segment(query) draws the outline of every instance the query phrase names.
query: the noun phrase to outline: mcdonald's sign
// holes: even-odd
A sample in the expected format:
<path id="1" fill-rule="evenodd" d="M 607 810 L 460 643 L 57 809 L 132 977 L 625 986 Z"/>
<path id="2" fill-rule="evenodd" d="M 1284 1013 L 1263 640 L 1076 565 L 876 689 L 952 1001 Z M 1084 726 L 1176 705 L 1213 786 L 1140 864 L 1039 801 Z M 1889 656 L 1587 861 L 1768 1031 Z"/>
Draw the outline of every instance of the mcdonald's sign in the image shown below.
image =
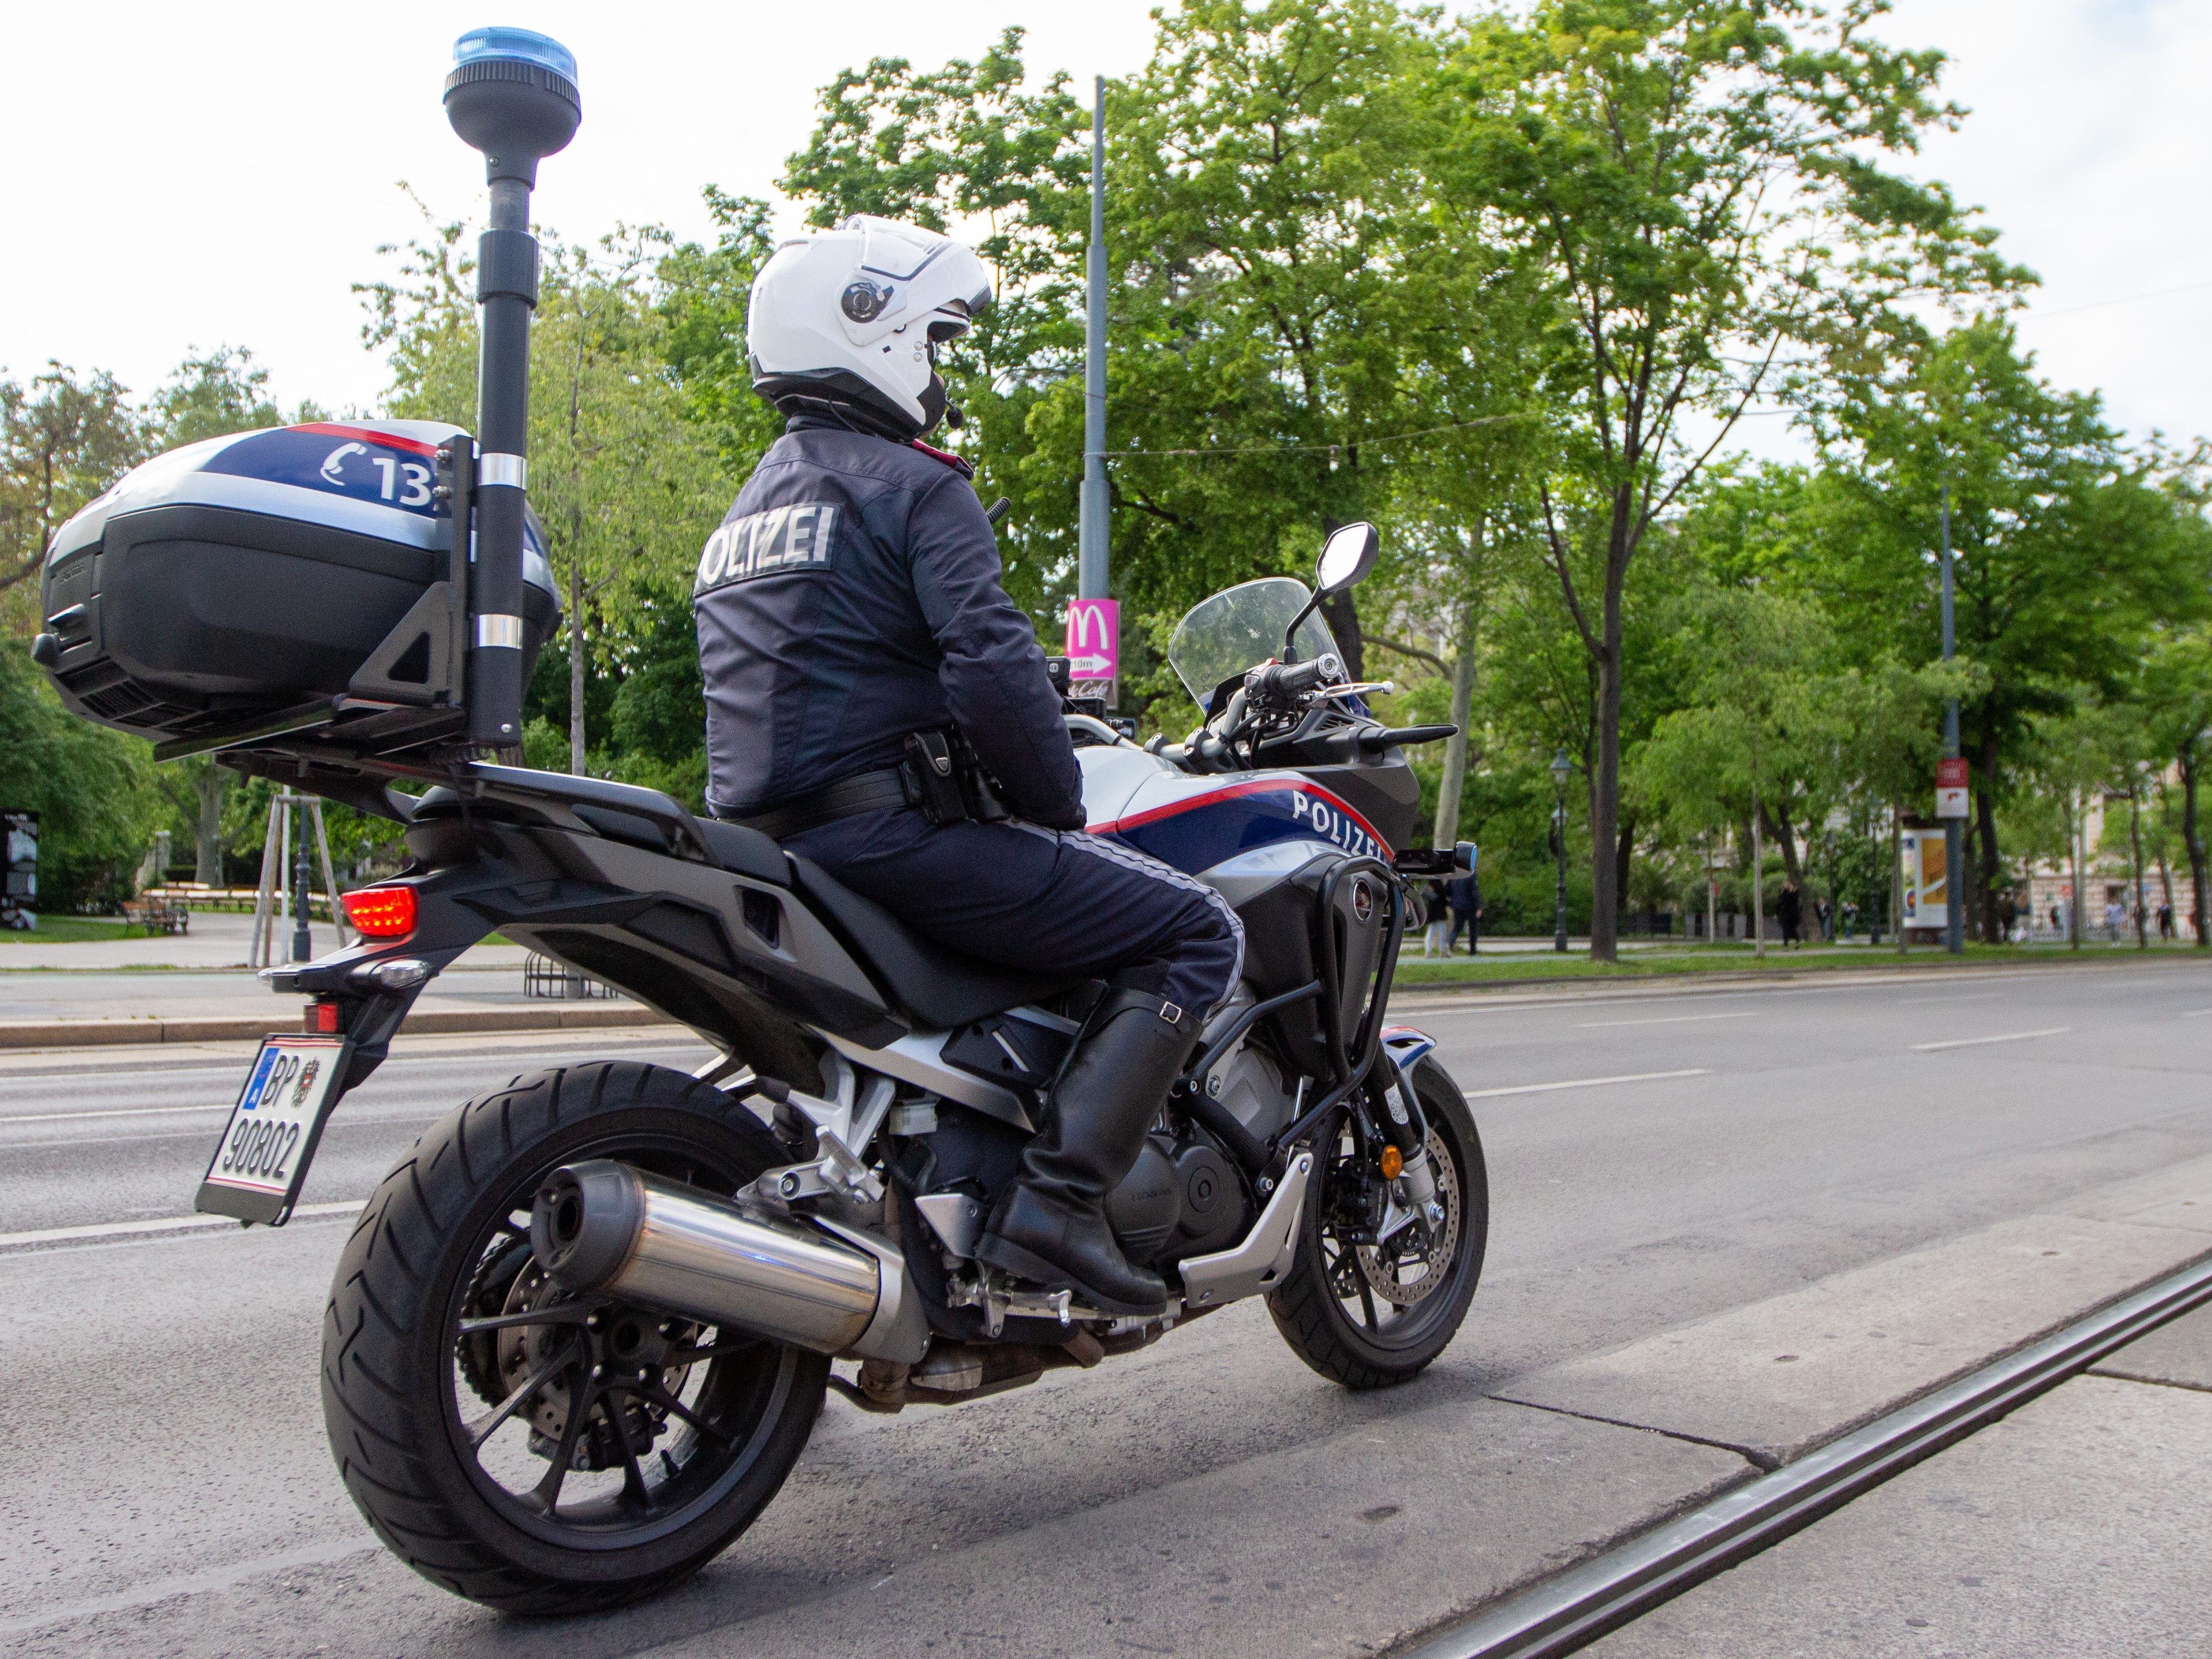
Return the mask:
<path id="1" fill-rule="evenodd" d="M 1118 602 L 1111 599 L 1077 599 L 1070 601 L 1066 618 L 1066 653 L 1070 661 L 1070 678 L 1075 682 L 1111 682 L 1118 677 Z"/>

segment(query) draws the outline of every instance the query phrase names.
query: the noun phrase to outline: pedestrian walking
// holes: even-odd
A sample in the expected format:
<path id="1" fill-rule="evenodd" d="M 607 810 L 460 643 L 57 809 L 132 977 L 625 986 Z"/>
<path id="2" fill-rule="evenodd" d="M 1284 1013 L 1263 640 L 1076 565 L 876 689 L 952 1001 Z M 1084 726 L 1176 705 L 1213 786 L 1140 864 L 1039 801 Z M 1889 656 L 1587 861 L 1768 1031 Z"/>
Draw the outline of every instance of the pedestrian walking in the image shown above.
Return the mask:
<path id="1" fill-rule="evenodd" d="M 1833 942 L 1833 915 L 1829 901 L 1824 898 L 1815 901 L 1816 924 L 1820 936 L 1824 943 Z"/>
<path id="2" fill-rule="evenodd" d="M 1789 949 L 1794 945 L 1802 946 L 1802 896 L 1794 879 L 1786 880 L 1777 902 L 1777 919 L 1781 927 L 1784 949 Z"/>
<path id="3" fill-rule="evenodd" d="M 2173 905 L 2169 902 L 2162 902 L 2157 909 L 2157 923 L 2159 937 L 2163 941 L 2172 941 L 2176 936 Z"/>
<path id="4" fill-rule="evenodd" d="M 1450 923 L 1443 954 L 1451 956 L 1462 927 L 1468 935 L 1470 956 L 1479 954 L 1479 924 L 1482 911 L 1479 883 L 1473 871 L 1455 877 L 1448 886 Z"/>
<path id="5" fill-rule="evenodd" d="M 1425 907 L 1428 920 L 1423 944 L 1424 955 L 1431 957 L 1449 954 L 1448 896 L 1445 883 L 1440 878 L 1432 878 L 1425 884 Z"/>
<path id="6" fill-rule="evenodd" d="M 2105 909 L 2104 921 L 2110 941 L 2118 943 L 2126 924 L 2126 908 L 2118 897 L 2109 899 Z"/>

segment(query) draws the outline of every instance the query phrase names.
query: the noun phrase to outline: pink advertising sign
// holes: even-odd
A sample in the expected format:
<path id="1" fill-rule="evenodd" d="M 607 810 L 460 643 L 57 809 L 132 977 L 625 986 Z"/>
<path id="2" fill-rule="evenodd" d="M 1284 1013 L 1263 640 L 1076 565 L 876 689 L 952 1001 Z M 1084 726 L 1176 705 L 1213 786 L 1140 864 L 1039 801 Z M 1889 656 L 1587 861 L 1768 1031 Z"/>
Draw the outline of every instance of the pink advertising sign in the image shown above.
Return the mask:
<path id="1" fill-rule="evenodd" d="M 1118 602 L 1111 599 L 1079 599 L 1070 601 L 1066 621 L 1066 653 L 1070 660 L 1070 678 L 1074 682 L 1110 682 L 1118 676 Z"/>

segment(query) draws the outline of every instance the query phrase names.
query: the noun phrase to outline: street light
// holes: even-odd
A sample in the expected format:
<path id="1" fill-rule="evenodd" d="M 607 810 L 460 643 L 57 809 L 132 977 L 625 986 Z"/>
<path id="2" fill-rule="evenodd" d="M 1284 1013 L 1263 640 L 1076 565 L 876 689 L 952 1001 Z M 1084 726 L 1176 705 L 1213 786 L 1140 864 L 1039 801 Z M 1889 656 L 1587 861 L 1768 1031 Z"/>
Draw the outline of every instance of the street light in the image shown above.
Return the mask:
<path id="1" fill-rule="evenodd" d="M 1555 783 L 1555 809 L 1553 819 L 1552 836 L 1557 872 L 1555 896 L 1555 952 L 1565 953 L 1568 949 L 1565 800 L 1565 788 L 1574 767 L 1563 748 L 1558 751 L 1549 769 Z"/>

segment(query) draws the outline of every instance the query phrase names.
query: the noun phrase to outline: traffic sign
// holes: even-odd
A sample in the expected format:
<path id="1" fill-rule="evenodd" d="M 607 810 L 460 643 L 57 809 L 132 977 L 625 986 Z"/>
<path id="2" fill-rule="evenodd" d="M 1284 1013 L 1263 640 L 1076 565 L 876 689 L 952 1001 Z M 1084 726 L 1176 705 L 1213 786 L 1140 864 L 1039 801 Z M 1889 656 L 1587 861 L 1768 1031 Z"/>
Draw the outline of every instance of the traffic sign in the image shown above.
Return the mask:
<path id="1" fill-rule="evenodd" d="M 1066 653 L 1069 660 L 1072 682 L 1113 682 L 1118 676 L 1118 601 L 1107 598 L 1071 599 L 1066 619 Z"/>
<path id="2" fill-rule="evenodd" d="M 1966 818 L 1968 815 L 1968 764 L 1965 757 L 1939 757 L 1936 778 L 1936 816 L 1944 818 Z"/>

